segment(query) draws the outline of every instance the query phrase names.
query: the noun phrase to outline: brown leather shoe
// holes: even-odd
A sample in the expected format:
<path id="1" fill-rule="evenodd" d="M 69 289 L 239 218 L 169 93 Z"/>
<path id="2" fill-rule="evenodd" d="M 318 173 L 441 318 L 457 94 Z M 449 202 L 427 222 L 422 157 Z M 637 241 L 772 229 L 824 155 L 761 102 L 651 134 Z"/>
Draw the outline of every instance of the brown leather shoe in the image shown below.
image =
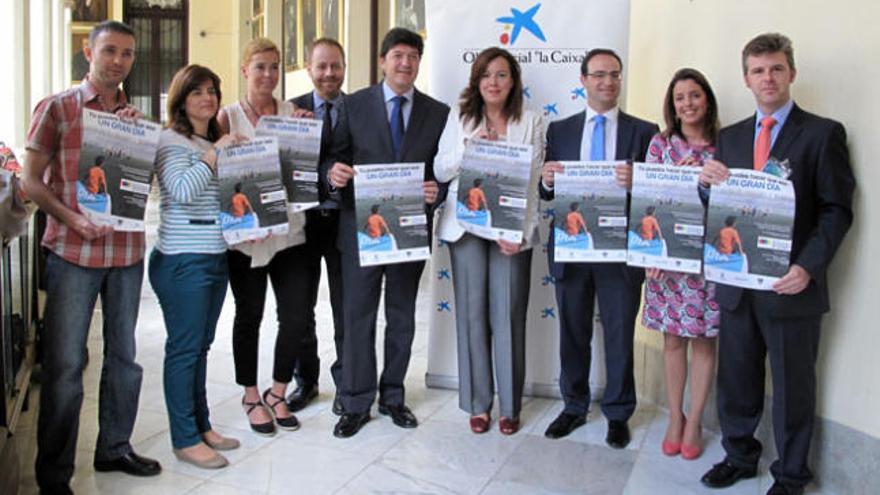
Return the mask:
<path id="1" fill-rule="evenodd" d="M 471 431 L 476 434 L 484 433 L 488 431 L 490 427 L 490 423 L 491 419 L 489 417 L 477 416 L 472 416 L 469 422 Z"/>
<path id="2" fill-rule="evenodd" d="M 520 422 L 519 418 L 511 418 L 501 417 L 499 421 L 499 429 L 502 434 L 506 435 L 510 435 L 514 434 L 519 430 L 520 426 Z"/>

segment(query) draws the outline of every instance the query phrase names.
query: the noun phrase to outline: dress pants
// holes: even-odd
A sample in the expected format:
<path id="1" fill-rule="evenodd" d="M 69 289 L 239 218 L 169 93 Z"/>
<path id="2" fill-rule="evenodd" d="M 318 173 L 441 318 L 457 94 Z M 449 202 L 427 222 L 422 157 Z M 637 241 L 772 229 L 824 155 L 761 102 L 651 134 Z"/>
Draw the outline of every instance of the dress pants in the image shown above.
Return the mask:
<path id="1" fill-rule="evenodd" d="M 530 282 L 531 249 L 512 256 L 502 254 L 496 242 L 465 234 L 458 240 L 449 244 L 454 284 L 457 339 L 459 386 L 459 407 L 473 416 L 491 411 L 494 396 L 493 371 L 493 358 L 501 416 L 511 418 L 519 417 L 525 373 L 525 339 L 527 311 Z"/>
<path id="2" fill-rule="evenodd" d="M 415 327 L 415 305 L 420 278 L 425 265 L 422 261 L 360 268 L 357 249 L 342 253 L 345 307 L 342 377 L 343 377 L 341 399 L 345 411 L 351 413 L 364 413 L 369 411 L 378 391 L 381 403 L 388 405 L 404 405 L 404 381 L 409 362 Z M 382 292 L 383 278 L 386 325 L 384 343 L 384 367 L 377 386 L 376 352 L 375 348 L 378 306 Z"/>
<path id="3" fill-rule="evenodd" d="M 207 354 L 214 339 L 217 324 L 225 299 L 227 287 L 227 271 L 226 254 L 178 254 L 166 255 L 155 249 L 150 256 L 149 276 L 151 284 L 158 297 L 163 313 L 167 333 L 163 379 L 165 397 L 173 448 L 180 449 L 190 447 L 202 441 L 201 435 L 211 429 L 206 391 Z"/>
<path id="4" fill-rule="evenodd" d="M 633 369 L 633 345 L 635 321 L 640 302 L 641 286 L 629 282 L 620 275 L 618 280 L 606 280 L 608 270 L 604 270 L 601 277 L 597 276 L 598 270 L 587 263 L 570 263 L 565 267 L 565 277 L 556 281 L 556 296 L 560 321 L 560 386 L 565 405 L 564 412 L 578 416 L 586 416 L 589 410 L 590 397 L 589 378 L 591 362 L 591 343 L 593 332 L 594 301 L 597 296 L 604 337 L 607 382 L 601 405 L 602 412 L 609 420 L 628 421 L 636 408 L 636 397 Z"/>
<path id="5" fill-rule="evenodd" d="M 308 361 L 310 356 L 317 356 L 317 343 L 309 326 L 311 295 L 308 291 L 308 278 L 309 260 L 304 244 L 287 248 L 275 254 L 267 266 L 250 267 L 251 257 L 234 250 L 227 251 L 230 284 L 235 301 L 235 314 L 233 328 L 233 353 L 237 383 L 245 387 L 257 385 L 258 344 L 267 288 L 267 279 L 271 281 L 276 300 L 278 327 L 274 351 L 273 380 L 282 383 L 289 383 L 292 379 L 295 362 Z M 316 362 L 308 366 L 318 366 Z"/>
<path id="6" fill-rule="evenodd" d="M 787 485 L 803 486 L 813 478 L 808 465 L 808 457 L 815 416 L 815 369 L 820 333 L 820 316 L 810 316 L 791 318 L 775 317 L 761 294 L 745 289 L 739 304 L 734 311 L 722 309 L 718 361 L 718 405 L 723 444 L 729 461 L 737 466 L 753 470 L 757 465 L 763 448 L 754 435 L 761 418 L 765 399 L 765 358 L 769 355 L 773 387 L 772 406 L 773 431 L 778 458 L 769 468 L 775 479 Z"/>
<path id="7" fill-rule="evenodd" d="M 311 297 L 308 315 L 309 327 L 309 334 L 305 339 L 307 343 L 295 365 L 294 377 L 299 385 L 317 385 L 320 371 L 314 309 L 317 303 L 321 274 L 321 258 L 325 260 L 334 328 L 334 341 L 336 353 L 336 359 L 329 369 L 338 391 L 341 380 L 344 326 L 342 273 L 340 253 L 336 245 L 339 217 L 339 209 L 311 209 L 306 212 L 307 221 L 305 229 L 307 241 L 305 247 L 308 256 L 307 289 Z M 314 353 L 305 356 L 306 351 L 310 353 L 314 348 Z"/>
<path id="8" fill-rule="evenodd" d="M 35 467 L 36 480 L 40 486 L 69 482 L 73 474 L 81 406 L 83 399 L 83 375 L 88 334 L 96 301 L 99 295 L 102 301 L 104 353 L 100 379 L 97 445 L 95 451 L 95 460 L 102 461 L 117 459 L 131 452 L 130 438 L 136 418 L 143 370 L 135 361 L 136 344 L 134 335 L 138 314 L 143 276 L 143 261 L 126 267 L 104 268 L 86 268 L 71 263 L 50 252 L 46 262 L 46 301 L 42 336 L 43 365 L 37 438 L 38 451 Z"/>

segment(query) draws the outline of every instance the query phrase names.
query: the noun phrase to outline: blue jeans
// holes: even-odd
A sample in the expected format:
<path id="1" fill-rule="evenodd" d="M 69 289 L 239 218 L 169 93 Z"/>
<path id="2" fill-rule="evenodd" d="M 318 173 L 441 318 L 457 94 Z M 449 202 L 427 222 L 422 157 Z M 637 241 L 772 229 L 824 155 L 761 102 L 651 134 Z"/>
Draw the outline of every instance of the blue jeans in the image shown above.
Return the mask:
<path id="1" fill-rule="evenodd" d="M 214 339 L 217 322 L 225 299 L 228 276 L 225 253 L 217 254 L 184 254 L 166 255 L 155 249 L 150 255 L 149 278 L 162 308 L 167 334 L 165 353 L 163 382 L 173 447 L 179 449 L 190 447 L 202 441 L 201 434 L 211 430 L 206 392 L 207 353 Z"/>
<path id="2" fill-rule="evenodd" d="M 96 461 L 113 460 L 131 452 L 130 438 L 136 417 L 143 370 L 135 361 L 136 344 L 134 335 L 140 300 L 143 275 L 143 263 L 139 262 L 127 267 L 111 268 L 86 268 L 68 262 L 51 252 L 47 260 L 47 296 L 42 337 L 43 368 L 38 425 L 38 453 L 35 468 L 38 483 L 42 486 L 54 483 L 68 483 L 73 474 L 80 413 L 83 397 L 82 373 L 85 366 L 86 343 L 96 301 L 99 295 L 102 301 L 104 354 L 100 380 L 99 427 L 95 456 Z"/>

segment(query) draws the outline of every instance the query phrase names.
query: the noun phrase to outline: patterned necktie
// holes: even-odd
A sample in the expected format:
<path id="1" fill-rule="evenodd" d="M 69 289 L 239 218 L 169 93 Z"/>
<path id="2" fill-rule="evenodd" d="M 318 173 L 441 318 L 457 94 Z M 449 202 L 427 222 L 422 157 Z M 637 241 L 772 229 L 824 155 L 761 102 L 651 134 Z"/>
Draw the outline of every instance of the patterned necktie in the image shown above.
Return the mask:
<path id="1" fill-rule="evenodd" d="M 600 161 L 605 160 L 605 127 L 606 117 L 602 115 L 597 115 L 593 118 L 594 126 L 592 134 L 590 152 L 590 161 Z"/>
<path id="2" fill-rule="evenodd" d="M 766 163 L 769 158 L 771 146 L 771 135 L 772 129 L 778 121 L 771 116 L 766 116 L 761 121 L 761 126 L 758 137 L 755 144 L 753 168 L 757 171 L 762 171 Z"/>
<path id="3" fill-rule="evenodd" d="M 395 156 L 395 160 L 400 160 L 400 155 L 402 143 L 404 135 L 404 124 L 402 108 L 404 103 L 406 102 L 406 98 L 402 96 L 396 96 L 391 99 L 393 104 L 391 114 L 390 127 L 393 151 Z"/>

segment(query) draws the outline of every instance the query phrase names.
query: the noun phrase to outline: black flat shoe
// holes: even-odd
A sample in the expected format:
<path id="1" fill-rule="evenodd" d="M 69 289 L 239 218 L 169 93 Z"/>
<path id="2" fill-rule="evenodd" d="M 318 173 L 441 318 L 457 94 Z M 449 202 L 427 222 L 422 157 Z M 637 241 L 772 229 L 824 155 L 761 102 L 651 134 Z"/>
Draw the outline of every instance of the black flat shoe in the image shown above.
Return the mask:
<path id="1" fill-rule="evenodd" d="M 314 384 L 300 384 L 287 398 L 287 403 L 288 409 L 292 412 L 300 411 L 310 404 L 318 395 L 318 387 Z"/>
<path id="2" fill-rule="evenodd" d="M 701 482 L 706 486 L 712 488 L 725 488 L 732 485 L 741 479 L 747 479 L 755 477 L 757 470 L 754 468 L 750 469 L 746 469 L 738 467 L 725 460 L 716 464 L 701 478 Z"/>
<path id="3" fill-rule="evenodd" d="M 256 407 L 263 407 L 263 403 L 261 401 L 249 402 L 246 400 L 246 396 L 242 396 L 242 406 L 245 410 L 251 430 L 260 435 L 270 437 L 275 435 L 276 431 L 274 420 L 263 423 L 255 423 L 250 420 L 250 414 Z"/>
<path id="4" fill-rule="evenodd" d="M 338 438 L 348 438 L 353 436 L 358 433 L 363 426 L 371 420 L 369 412 L 362 413 L 346 413 L 341 416 L 334 428 L 333 435 Z"/>
<path id="5" fill-rule="evenodd" d="M 774 483 L 768 491 L 766 495 L 802 495 L 804 491 L 803 487 L 795 487 L 788 485 L 786 485 L 778 481 L 774 481 Z"/>
<path id="6" fill-rule="evenodd" d="M 113 460 L 94 461 L 94 470 L 101 472 L 108 472 L 119 471 L 131 475 L 145 477 L 154 476 L 160 474 L 161 468 L 159 462 L 153 459 L 142 457 L 132 452 Z"/>
<path id="7" fill-rule="evenodd" d="M 630 433 L 626 422 L 617 420 L 608 420 L 608 431 L 606 437 L 606 443 L 613 448 L 622 449 L 626 447 L 630 441 Z"/>
<path id="8" fill-rule="evenodd" d="M 300 429 L 300 424 L 297 418 L 292 414 L 287 417 L 279 417 L 275 408 L 280 405 L 287 407 L 284 398 L 285 397 L 274 394 L 271 389 L 266 389 L 263 393 L 262 397 L 263 401 L 268 407 L 275 421 L 280 428 L 287 431 L 294 431 Z"/>
<path id="9" fill-rule="evenodd" d="M 337 416 L 343 415 L 345 411 L 340 398 L 337 394 L 334 398 L 332 409 L 332 413 Z"/>
<path id="10" fill-rule="evenodd" d="M 387 405 L 379 404 L 378 411 L 380 414 L 390 416 L 394 424 L 402 428 L 414 428 L 418 426 L 418 422 L 416 418 L 409 408 L 403 404 L 397 405 Z"/>
<path id="11" fill-rule="evenodd" d="M 544 434 L 546 438 L 555 439 L 564 437 L 568 435 L 573 431 L 586 423 L 586 418 L 583 416 L 574 415 L 563 412 L 559 414 L 555 420 L 549 425 Z"/>

